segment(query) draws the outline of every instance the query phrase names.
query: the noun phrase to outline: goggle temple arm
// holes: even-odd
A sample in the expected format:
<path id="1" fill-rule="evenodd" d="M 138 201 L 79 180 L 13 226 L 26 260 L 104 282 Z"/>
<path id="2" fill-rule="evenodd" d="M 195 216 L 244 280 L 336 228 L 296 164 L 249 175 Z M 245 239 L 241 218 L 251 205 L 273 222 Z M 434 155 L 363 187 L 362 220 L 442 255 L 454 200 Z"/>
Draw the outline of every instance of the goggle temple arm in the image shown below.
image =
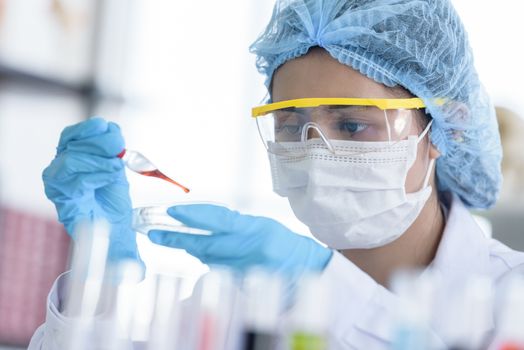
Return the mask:
<path id="1" fill-rule="evenodd" d="M 266 151 L 269 151 L 269 148 L 266 142 L 265 141 L 258 118 L 257 117 L 256 122 L 257 128 L 259 136 L 262 141 L 263 144 L 266 149 Z"/>

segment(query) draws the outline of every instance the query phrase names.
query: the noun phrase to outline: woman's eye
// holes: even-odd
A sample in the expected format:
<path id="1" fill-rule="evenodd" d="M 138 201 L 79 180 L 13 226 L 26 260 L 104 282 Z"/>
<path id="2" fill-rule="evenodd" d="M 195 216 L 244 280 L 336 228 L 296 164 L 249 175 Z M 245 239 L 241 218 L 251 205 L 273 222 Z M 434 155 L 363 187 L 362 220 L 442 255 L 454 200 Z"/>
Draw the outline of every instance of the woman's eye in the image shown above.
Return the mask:
<path id="1" fill-rule="evenodd" d="M 368 125 L 361 123 L 359 123 L 351 121 L 341 121 L 339 124 L 339 129 L 344 132 L 347 132 L 352 134 L 360 132 L 366 129 Z"/>
<path id="2" fill-rule="evenodd" d="M 291 136 L 295 136 L 300 133 L 302 124 L 301 120 L 301 116 L 297 113 L 291 112 L 281 112 L 275 115 L 277 116 L 275 123 L 275 131 L 280 134 L 285 135 Z"/>

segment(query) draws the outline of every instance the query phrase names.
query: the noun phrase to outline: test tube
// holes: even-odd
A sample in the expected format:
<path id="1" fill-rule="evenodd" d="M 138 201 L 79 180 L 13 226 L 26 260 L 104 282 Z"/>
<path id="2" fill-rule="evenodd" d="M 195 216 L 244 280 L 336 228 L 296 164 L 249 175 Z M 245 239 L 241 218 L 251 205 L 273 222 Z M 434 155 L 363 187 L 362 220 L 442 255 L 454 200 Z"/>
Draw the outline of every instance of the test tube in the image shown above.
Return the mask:
<path id="1" fill-rule="evenodd" d="M 182 279 L 165 275 L 157 275 L 156 280 L 156 293 L 154 315 L 151 324 L 151 335 L 148 342 L 147 350 L 167 350 L 176 349 L 179 336 L 180 323 L 182 320 L 180 297 Z"/>
<path id="2" fill-rule="evenodd" d="M 102 338 L 103 343 L 100 347 L 101 349 L 122 350 L 129 349 L 132 337 L 132 333 L 133 319 L 136 311 L 135 307 L 137 303 L 137 289 L 143 274 L 142 267 L 135 261 L 122 261 L 113 267 L 113 275 L 107 281 L 115 287 L 115 292 L 113 295 L 113 309 L 105 328 L 104 329 L 104 334 Z"/>
<path id="3" fill-rule="evenodd" d="M 397 317 L 393 331 L 393 339 L 392 350 L 415 350 L 431 348 L 431 340 L 428 332 L 430 323 L 431 313 L 431 307 L 434 294 L 435 278 L 431 273 L 418 270 L 404 270 L 396 273 L 393 278 L 391 285 L 392 289 L 397 295 L 399 299 L 396 312 Z"/>
<path id="4" fill-rule="evenodd" d="M 221 269 L 214 267 L 210 272 L 203 276 L 196 286 L 189 315 L 188 320 L 192 320 L 192 324 L 185 324 L 185 331 L 188 336 L 181 349 L 198 350 L 229 350 L 228 343 L 228 336 L 233 316 L 232 312 L 235 298 L 234 278 L 232 274 L 229 270 Z"/>
<path id="5" fill-rule="evenodd" d="M 243 340 L 243 350 L 272 350 L 276 348 L 278 343 L 278 329 L 279 317 L 282 307 L 283 289 L 283 284 L 279 275 L 262 270 L 257 269 L 249 272 L 246 276 L 244 283 L 243 290 L 245 294 L 245 313 L 244 320 L 245 324 Z"/>
<path id="6" fill-rule="evenodd" d="M 292 328 L 289 341 L 289 349 L 294 350 L 328 350 L 327 332 L 329 309 L 329 290 L 328 286 L 320 282 L 318 276 L 314 275 L 310 275 L 303 278 L 298 285 L 296 303 L 293 308 L 292 324 Z"/>
<path id="7" fill-rule="evenodd" d="M 64 315 L 72 319 L 72 329 L 67 335 L 67 349 L 87 349 L 94 336 L 94 320 L 99 303 L 106 266 L 109 243 L 110 226 L 105 220 L 99 220 L 94 223 L 86 222 L 78 225 L 75 234 L 76 238 L 67 287 Z"/>

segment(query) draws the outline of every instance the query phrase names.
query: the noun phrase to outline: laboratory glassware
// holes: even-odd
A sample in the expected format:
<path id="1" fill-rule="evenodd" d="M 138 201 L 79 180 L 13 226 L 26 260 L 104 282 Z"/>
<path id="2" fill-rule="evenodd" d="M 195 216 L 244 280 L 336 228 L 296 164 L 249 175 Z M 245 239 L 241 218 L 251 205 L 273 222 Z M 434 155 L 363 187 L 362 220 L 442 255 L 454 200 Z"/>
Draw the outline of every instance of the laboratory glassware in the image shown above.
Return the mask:
<path id="1" fill-rule="evenodd" d="M 309 275 L 302 278 L 298 285 L 298 289 L 296 299 L 296 303 L 293 308 L 292 329 L 289 340 L 289 349 L 294 350 L 328 350 L 327 332 L 329 323 L 329 287 L 324 283 L 320 282 L 318 275 Z"/>
<path id="2" fill-rule="evenodd" d="M 243 289 L 245 296 L 243 342 L 243 350 L 271 350 L 276 348 L 279 340 L 278 332 L 279 318 L 282 310 L 283 290 L 283 282 L 280 276 L 265 270 L 260 269 L 250 270 L 245 279 L 243 285 Z"/>
<path id="3" fill-rule="evenodd" d="M 190 227 L 185 225 L 179 221 L 168 215 L 167 211 L 170 206 L 151 206 L 134 208 L 132 215 L 132 226 L 135 231 L 147 235 L 150 230 L 154 230 L 173 231 L 183 233 L 205 235 L 211 235 L 210 231 Z"/>
<path id="4" fill-rule="evenodd" d="M 66 345 L 68 349 L 89 350 L 88 346 L 94 327 L 94 320 L 97 311 L 102 290 L 108 252 L 110 228 L 109 223 L 103 220 L 99 220 L 91 224 L 87 222 L 77 226 L 75 233 L 77 239 L 74 248 L 69 279 L 67 281 L 66 297 L 64 314 L 72 320 L 71 331 L 67 333 Z"/>
<path id="5" fill-rule="evenodd" d="M 189 193 L 190 191 L 188 188 L 175 181 L 163 173 L 149 160 L 145 156 L 138 152 L 132 150 L 125 149 L 116 156 L 123 160 L 126 167 L 135 172 L 145 176 L 155 177 L 164 180 L 173 184 L 181 188 L 185 193 Z"/>

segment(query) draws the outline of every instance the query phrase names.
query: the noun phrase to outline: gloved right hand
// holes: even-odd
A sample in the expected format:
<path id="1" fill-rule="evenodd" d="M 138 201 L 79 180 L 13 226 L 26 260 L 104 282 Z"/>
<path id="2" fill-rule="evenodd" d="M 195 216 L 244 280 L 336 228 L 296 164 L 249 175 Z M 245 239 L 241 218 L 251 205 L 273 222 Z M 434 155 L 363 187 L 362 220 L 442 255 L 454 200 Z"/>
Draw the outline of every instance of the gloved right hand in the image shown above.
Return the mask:
<path id="1" fill-rule="evenodd" d="M 206 204 L 191 204 L 170 207 L 166 212 L 171 216 L 189 227 L 211 231 L 212 235 L 196 235 L 171 231 L 151 230 L 148 235 L 153 243 L 175 248 L 183 249 L 206 264 L 226 266 L 241 271 L 245 271 L 254 267 L 262 267 L 272 272 L 280 272 L 291 284 L 299 280 L 303 275 L 311 272 L 316 273 L 322 272 L 331 259 L 333 252 L 309 238 L 295 233 L 277 221 L 264 217 L 245 215 L 221 206 Z"/>
<path id="2" fill-rule="evenodd" d="M 114 262 L 126 259 L 133 259 L 143 264 L 139 256 L 136 243 L 136 233 L 131 229 L 132 215 L 132 207 L 129 195 L 129 186 L 127 181 L 123 161 L 116 156 L 125 148 L 124 140 L 117 124 L 108 122 L 101 118 L 92 118 L 83 122 L 68 127 L 63 130 L 57 149 L 57 154 L 48 167 L 44 171 L 42 176 L 46 195 L 55 205 L 58 213 L 59 221 L 63 223 L 68 233 L 75 239 L 75 233 L 77 225 L 85 221 L 91 222 L 102 217 L 109 222 L 111 226 L 109 253 L 109 260 Z"/>

